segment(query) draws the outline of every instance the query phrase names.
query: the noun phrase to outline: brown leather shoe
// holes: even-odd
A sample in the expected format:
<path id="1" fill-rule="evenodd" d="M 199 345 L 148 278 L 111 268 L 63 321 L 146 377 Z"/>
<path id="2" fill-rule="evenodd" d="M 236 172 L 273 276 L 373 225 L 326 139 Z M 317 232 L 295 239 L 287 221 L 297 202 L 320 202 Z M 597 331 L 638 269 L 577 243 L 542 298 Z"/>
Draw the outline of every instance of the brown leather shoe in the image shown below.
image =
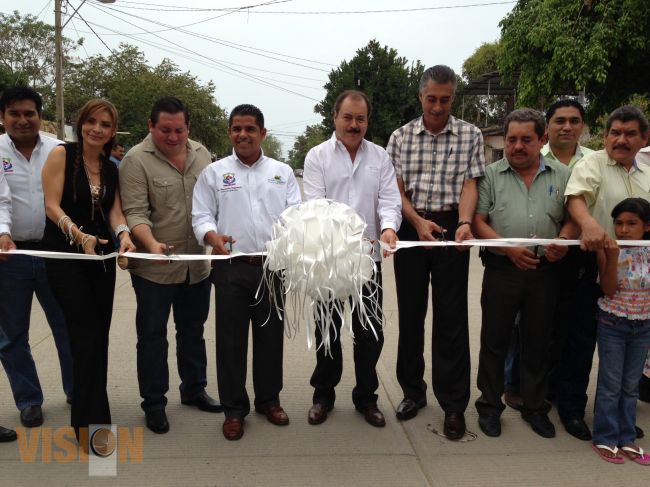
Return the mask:
<path id="1" fill-rule="evenodd" d="M 364 415 L 364 418 L 368 424 L 377 427 L 384 427 L 386 423 L 385 418 L 382 412 L 378 408 L 376 404 L 370 404 L 358 410 Z"/>
<path id="2" fill-rule="evenodd" d="M 243 420 L 239 418 L 228 417 L 224 422 L 222 428 L 223 434 L 226 439 L 230 441 L 238 440 L 243 436 L 244 432 Z"/>
<path id="3" fill-rule="evenodd" d="M 451 440 L 460 440 L 465 435 L 466 429 L 465 419 L 463 413 L 453 412 L 446 412 L 445 415 L 444 426 L 443 431 L 446 437 Z"/>
<path id="4" fill-rule="evenodd" d="M 523 400 L 520 394 L 516 392 L 512 391 L 506 391 L 503 398 L 506 405 L 515 410 L 520 411 L 523 409 Z"/>
<path id="5" fill-rule="evenodd" d="M 322 423 L 326 421 L 329 412 L 334 408 L 318 402 L 313 404 L 308 413 L 308 423 L 313 425 L 317 425 Z"/>
<path id="6" fill-rule="evenodd" d="M 269 422 L 275 425 L 281 426 L 289 424 L 289 420 L 288 416 L 284 410 L 281 406 L 273 406 L 269 408 L 264 410 L 256 410 L 257 412 L 265 415 Z"/>

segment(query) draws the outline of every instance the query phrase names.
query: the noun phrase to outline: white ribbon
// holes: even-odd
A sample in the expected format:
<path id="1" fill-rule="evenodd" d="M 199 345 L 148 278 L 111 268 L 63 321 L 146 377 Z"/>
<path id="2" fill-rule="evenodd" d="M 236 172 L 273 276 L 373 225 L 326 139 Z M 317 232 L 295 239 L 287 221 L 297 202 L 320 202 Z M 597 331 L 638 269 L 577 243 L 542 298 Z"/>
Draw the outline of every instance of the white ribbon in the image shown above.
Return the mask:
<path id="1" fill-rule="evenodd" d="M 285 328 L 290 335 L 298 331 L 300 318 L 306 321 L 308 348 L 312 348 L 314 331 L 318 326 L 322 339 L 319 345 L 329 354 L 331 341 L 337 338 L 335 321 L 340 320 L 353 337 L 351 314 L 357 312 L 364 327 L 370 327 L 377 338 L 377 333 L 372 324 L 373 319 L 382 323 L 377 291 L 364 303 L 362 296 L 376 269 L 372 256 L 372 245 L 364 236 L 366 225 L 362 218 L 350 207 L 341 203 L 323 199 L 309 201 L 285 210 L 273 228 L 274 239 L 266 243 L 268 257 L 264 268 L 281 276 L 284 286 L 283 303 L 276 303 L 276 310 L 285 309 L 288 300 L 292 312 L 285 315 Z M 269 277 L 265 280 L 271 291 L 271 295 L 275 297 L 273 277 Z"/>
<path id="2" fill-rule="evenodd" d="M 44 258 L 83 260 L 105 260 L 120 256 L 137 259 L 156 261 L 174 261 L 225 260 L 240 256 L 268 256 L 269 252 L 236 253 L 225 255 L 191 254 L 174 254 L 168 255 L 131 252 L 123 253 L 112 252 L 108 254 L 96 255 L 36 250 L 16 250 L 4 251 L 0 250 L 0 254 L 13 255 L 27 255 Z M 503 238 L 499 239 L 474 239 L 461 242 L 449 241 L 398 241 L 394 250 L 384 242 L 379 242 L 382 249 L 393 253 L 401 249 L 420 247 L 476 246 L 493 247 L 546 246 L 551 244 L 569 246 L 580 245 L 581 240 L 551 239 L 525 238 Z M 641 247 L 650 246 L 650 240 L 616 240 L 619 247 Z M 368 243 L 369 249 L 373 247 Z"/>

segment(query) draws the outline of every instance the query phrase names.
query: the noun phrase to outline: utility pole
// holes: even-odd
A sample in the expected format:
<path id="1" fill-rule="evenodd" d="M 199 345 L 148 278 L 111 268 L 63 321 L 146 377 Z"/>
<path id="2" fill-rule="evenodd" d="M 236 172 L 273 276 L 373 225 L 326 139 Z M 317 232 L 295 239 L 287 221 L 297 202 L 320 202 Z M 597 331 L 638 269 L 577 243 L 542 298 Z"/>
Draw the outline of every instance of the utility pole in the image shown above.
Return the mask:
<path id="1" fill-rule="evenodd" d="M 64 140 L 65 136 L 64 101 L 63 86 L 63 51 L 62 44 L 63 40 L 62 33 L 63 29 L 81 7 L 87 0 L 83 0 L 74 11 L 66 23 L 62 25 L 62 8 L 63 2 L 68 0 L 54 0 L 55 26 L 55 87 L 57 136 L 60 140 Z M 117 0 L 98 0 L 100 3 L 111 4 Z"/>
<path id="2" fill-rule="evenodd" d="M 64 104 L 63 93 L 63 61 L 62 38 L 62 26 L 61 21 L 62 11 L 62 0 L 54 0 L 55 10 L 55 85 L 57 136 L 60 140 L 64 140 L 65 136 Z"/>

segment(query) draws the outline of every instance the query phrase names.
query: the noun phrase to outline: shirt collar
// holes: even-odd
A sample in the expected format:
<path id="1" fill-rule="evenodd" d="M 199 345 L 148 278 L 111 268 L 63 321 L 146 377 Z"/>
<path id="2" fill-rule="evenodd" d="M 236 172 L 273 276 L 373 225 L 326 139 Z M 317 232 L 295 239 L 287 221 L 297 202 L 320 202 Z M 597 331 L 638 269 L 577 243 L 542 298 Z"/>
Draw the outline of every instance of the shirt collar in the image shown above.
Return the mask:
<path id="1" fill-rule="evenodd" d="M 540 154 L 540 164 L 538 170 L 538 174 L 543 172 L 547 170 L 552 170 L 554 166 L 550 165 L 543 155 Z M 501 161 L 498 162 L 499 166 L 498 171 L 501 173 L 511 170 L 514 171 L 510 164 L 508 160 L 504 157 Z"/>
<path id="2" fill-rule="evenodd" d="M 636 158 L 635 158 L 632 166 L 634 169 L 642 172 L 646 172 L 646 169 L 643 164 L 639 165 L 636 160 Z M 607 164 L 612 166 L 619 165 L 617 161 L 616 161 L 608 155 L 608 157 Z"/>
<path id="3" fill-rule="evenodd" d="M 329 143 L 334 150 L 340 149 L 347 152 L 347 148 L 345 146 L 336 136 L 336 132 L 334 132 L 329 140 Z M 358 150 L 360 152 L 364 151 L 367 144 L 366 138 L 362 139 L 362 140 Z"/>
<path id="4" fill-rule="evenodd" d="M 250 166 L 242 162 L 238 157 L 235 150 L 233 148 L 232 155 L 233 159 L 239 164 L 248 168 L 253 168 L 257 166 L 262 164 L 265 158 L 265 156 L 262 148 L 260 148 L 261 153 L 259 159 L 257 160 L 251 165 Z"/>
<path id="5" fill-rule="evenodd" d="M 43 144 L 42 137 L 39 132 L 33 151 L 35 151 L 34 152 L 41 148 Z M 14 141 L 13 140 L 9 135 L 8 133 L 5 133 L 6 136 L 12 149 L 17 152 L 19 152 L 15 145 Z"/>
<path id="6" fill-rule="evenodd" d="M 443 129 L 439 133 L 438 135 L 449 133 L 456 135 L 458 134 L 458 121 L 454 116 L 450 114 L 447 122 Z M 415 122 L 414 126 L 414 130 L 415 134 L 419 135 L 426 132 L 431 134 L 426 128 L 424 124 L 424 118 L 422 114 Z"/>
<path id="7" fill-rule="evenodd" d="M 547 142 L 542 148 L 541 153 L 544 157 L 551 159 L 558 160 L 552 151 L 550 147 L 550 143 Z M 578 144 L 576 147 L 575 152 L 571 159 L 571 161 L 577 160 L 581 159 L 584 155 L 582 149 L 582 147 Z"/>

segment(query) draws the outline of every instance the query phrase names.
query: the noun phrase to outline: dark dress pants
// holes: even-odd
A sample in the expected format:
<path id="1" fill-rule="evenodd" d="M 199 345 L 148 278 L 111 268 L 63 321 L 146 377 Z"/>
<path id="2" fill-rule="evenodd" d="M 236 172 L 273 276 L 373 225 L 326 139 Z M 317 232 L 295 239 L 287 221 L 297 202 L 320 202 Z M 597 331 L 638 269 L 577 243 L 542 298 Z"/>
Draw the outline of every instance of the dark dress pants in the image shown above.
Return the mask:
<path id="1" fill-rule="evenodd" d="M 567 315 L 565 340 L 561 350 L 555 378 L 558 411 L 560 418 L 564 421 L 584 418 L 587 399 L 587 390 L 596 345 L 597 315 L 598 308 L 597 300 L 603 294 L 597 282 L 598 272 L 595 252 L 583 252 L 576 249 L 576 256 L 575 293 Z"/>
<path id="2" fill-rule="evenodd" d="M 111 424 L 111 416 L 106 388 L 107 384 L 109 333 L 112 315 L 115 281 L 115 258 L 103 261 L 89 261 L 46 259 L 46 267 L 49 283 L 53 293 L 63 312 L 68 329 L 73 361 L 73 391 L 71 414 L 71 423 L 79 440 L 80 428 L 86 428 L 90 424 Z"/>
<path id="3" fill-rule="evenodd" d="M 229 261 L 215 261 L 212 277 L 215 286 L 216 350 L 217 375 L 220 398 L 226 417 L 243 418 L 250 412 L 250 402 L 246 388 L 247 366 L 247 356 L 249 340 L 249 323 L 252 328 L 252 350 L 253 384 L 255 396 L 254 404 L 256 409 L 262 411 L 280 404 L 279 396 L 283 386 L 283 345 L 284 335 L 283 320 L 278 316 L 278 312 L 270 297 L 267 285 L 259 286 L 263 276 L 263 267 L 245 262 L 241 260 L 233 259 Z M 275 283 L 276 299 L 279 305 L 282 292 L 282 285 L 280 279 L 274 276 Z M 260 295 L 255 297 L 259 287 Z"/>
<path id="4" fill-rule="evenodd" d="M 504 389 L 504 364 L 516 315 L 520 312 L 519 326 L 521 345 L 520 367 L 521 381 L 520 389 L 525 409 L 532 412 L 545 412 L 549 409 L 545 402 L 547 387 L 548 353 L 553 333 L 557 301 L 558 267 L 542 259 L 542 263 L 537 269 L 524 271 L 517 269 L 507 257 L 493 255 L 487 251 L 485 261 L 486 265 L 483 280 L 481 301 L 482 313 L 481 344 L 477 384 L 482 394 L 475 403 L 479 414 L 501 413 L 505 407 L 501 400 Z"/>
<path id="5" fill-rule="evenodd" d="M 372 311 L 376 306 L 369 297 L 378 292 L 377 301 L 379 308 L 374 311 L 380 316 L 369 316 L 376 335 L 366 322 L 365 327 L 360 315 L 356 309 L 352 315 L 353 351 L 356 384 L 352 392 L 352 399 L 356 408 L 360 410 L 369 405 L 376 405 L 378 397 L 376 393 L 379 384 L 376 368 L 384 343 L 383 324 L 380 318 L 383 298 L 381 264 L 377 262 L 377 270 L 370 285 L 363 288 L 362 294 L 364 304 L 367 310 Z M 322 345 L 322 335 L 319 327 L 316 328 L 317 362 L 309 384 L 314 388 L 313 403 L 322 403 L 329 407 L 333 407 L 335 400 L 335 388 L 340 381 L 343 369 L 343 362 L 341 340 L 342 317 L 338 314 L 333 312 L 333 323 L 336 328 L 336 335 L 331 331 L 330 350 L 330 355 L 326 355 L 325 349 Z"/>
<path id="6" fill-rule="evenodd" d="M 426 399 L 426 384 L 424 380 L 425 363 L 423 354 L 424 350 L 425 320 L 428 303 L 429 285 L 431 289 L 433 314 L 432 333 L 432 383 L 434 395 L 445 412 L 465 412 L 470 396 L 470 357 L 468 323 L 467 288 L 470 256 L 468 251 L 459 251 L 453 247 L 438 247 L 430 249 L 417 248 L 401 250 L 394 255 L 395 274 L 399 316 L 399 334 L 397 368 L 397 377 L 405 397 L 418 402 Z M 456 227 L 458 216 L 456 212 L 441 212 L 433 215 L 433 221 L 448 229 L 450 236 Z M 400 240 L 411 241 L 419 239 L 416 230 L 404 220 L 398 233 Z"/>
<path id="7" fill-rule="evenodd" d="M 204 336 L 204 325 L 209 313 L 211 286 L 208 278 L 193 284 L 186 282 L 175 284 L 159 284 L 131 273 L 131 278 L 137 301 L 136 324 L 138 338 L 137 347 L 137 365 L 140 394 L 143 399 L 141 406 L 145 412 L 165 408 L 167 401 L 166 394 L 169 388 L 167 325 L 171 309 L 176 328 L 176 349 L 178 373 L 181 380 L 180 388 L 181 400 L 190 401 L 202 393 L 207 385 L 206 373 L 207 361 Z"/>

